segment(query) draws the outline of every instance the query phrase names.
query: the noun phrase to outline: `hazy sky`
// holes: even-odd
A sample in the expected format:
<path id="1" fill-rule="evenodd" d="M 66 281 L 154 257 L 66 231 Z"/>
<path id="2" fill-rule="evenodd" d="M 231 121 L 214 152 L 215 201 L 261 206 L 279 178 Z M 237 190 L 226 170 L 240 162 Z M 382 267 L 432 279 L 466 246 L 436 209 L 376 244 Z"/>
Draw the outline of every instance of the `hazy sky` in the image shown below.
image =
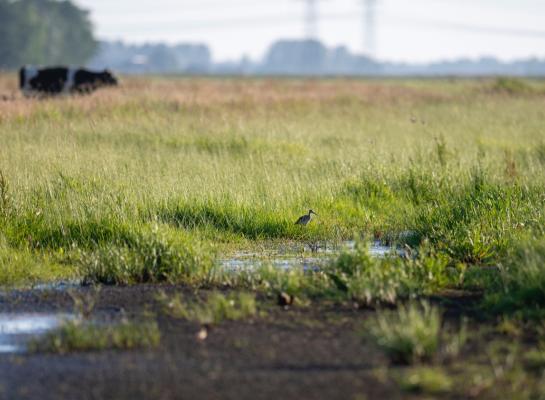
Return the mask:
<path id="1" fill-rule="evenodd" d="M 463 57 L 495 56 L 505 60 L 532 56 L 545 57 L 545 0 L 376 0 L 376 55 L 379 59 L 416 62 Z M 170 43 L 181 42 L 202 42 L 210 45 L 215 61 L 234 60 L 246 54 L 254 59 L 261 57 L 272 42 L 279 38 L 303 38 L 305 33 L 304 19 L 307 1 L 303 0 L 112 0 L 74 0 L 89 11 L 100 39 L 120 39 L 133 43 L 165 41 Z M 345 45 L 353 51 L 362 51 L 364 45 L 363 22 L 363 0 L 319 0 L 319 39 L 329 45 Z"/>

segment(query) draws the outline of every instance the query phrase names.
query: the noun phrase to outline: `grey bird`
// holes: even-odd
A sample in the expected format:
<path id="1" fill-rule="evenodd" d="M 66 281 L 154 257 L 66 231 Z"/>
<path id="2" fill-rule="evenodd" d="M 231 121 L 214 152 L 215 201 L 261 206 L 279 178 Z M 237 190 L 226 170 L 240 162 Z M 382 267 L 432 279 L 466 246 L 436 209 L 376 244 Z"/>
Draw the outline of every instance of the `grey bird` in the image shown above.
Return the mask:
<path id="1" fill-rule="evenodd" d="M 317 215 L 319 215 L 312 210 L 309 210 L 308 214 L 306 214 L 298 218 L 298 219 L 295 223 L 295 224 L 302 225 L 306 225 L 310 222 L 312 218 L 312 214 Z"/>

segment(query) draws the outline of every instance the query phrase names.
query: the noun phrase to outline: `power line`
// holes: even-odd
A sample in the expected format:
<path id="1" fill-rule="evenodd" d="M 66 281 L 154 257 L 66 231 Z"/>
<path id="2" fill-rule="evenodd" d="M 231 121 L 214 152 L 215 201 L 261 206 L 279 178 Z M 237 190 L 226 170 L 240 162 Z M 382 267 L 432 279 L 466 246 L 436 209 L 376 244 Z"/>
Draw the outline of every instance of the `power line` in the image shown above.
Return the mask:
<path id="1" fill-rule="evenodd" d="M 425 19 L 398 17 L 392 15 L 389 20 L 396 20 L 396 24 L 401 23 L 410 26 L 427 27 L 442 30 L 464 31 L 469 33 L 486 34 L 509 36 L 526 37 L 541 38 L 545 39 L 545 30 L 520 28 L 509 28 L 493 26 L 479 25 L 468 24 L 448 21 L 433 21 Z"/>
<path id="2" fill-rule="evenodd" d="M 237 27 L 244 28 L 252 26 L 262 26 L 268 24 L 275 25 L 296 23 L 300 21 L 300 16 L 296 15 L 283 15 L 266 15 L 248 16 L 226 19 L 180 20 L 164 22 L 154 22 L 152 27 L 158 29 L 165 29 L 174 28 L 181 31 L 209 29 L 220 29 Z M 448 21 L 433 21 L 429 19 L 409 18 L 393 15 L 382 15 L 382 20 L 384 24 L 389 24 L 394 20 L 397 27 L 401 24 L 408 26 L 422 28 L 431 28 L 441 30 L 450 30 L 470 32 L 471 33 L 501 35 L 524 37 L 545 38 L 545 30 L 521 28 L 509 28 L 493 26 L 467 24 Z M 327 20 L 360 20 L 360 17 L 354 13 L 334 13 L 321 15 L 321 18 Z M 145 28 L 146 22 L 139 21 L 134 23 L 124 24 L 121 30 L 125 32 L 134 28 L 140 32 Z"/>

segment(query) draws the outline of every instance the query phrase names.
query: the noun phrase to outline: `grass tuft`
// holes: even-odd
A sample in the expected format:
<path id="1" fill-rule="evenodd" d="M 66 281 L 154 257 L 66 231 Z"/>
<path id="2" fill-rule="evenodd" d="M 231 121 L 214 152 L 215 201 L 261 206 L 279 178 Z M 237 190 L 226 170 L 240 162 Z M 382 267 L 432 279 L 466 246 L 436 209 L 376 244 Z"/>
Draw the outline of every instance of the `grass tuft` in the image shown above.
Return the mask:
<path id="1" fill-rule="evenodd" d="M 357 244 L 354 252 L 346 252 L 340 255 L 325 271 L 334 288 L 338 291 L 345 294 L 350 299 L 366 305 L 381 303 L 394 303 L 399 299 L 409 298 L 432 292 L 446 285 L 448 281 L 446 268 L 449 262 L 449 258 L 441 254 L 435 254 L 430 246 L 421 246 L 419 255 L 413 259 L 409 258 L 403 259 L 396 256 L 381 259 L 373 258 L 369 255 L 365 241 Z"/>
<path id="2" fill-rule="evenodd" d="M 72 352 L 79 352 L 110 349 L 156 348 L 160 342 L 160 332 L 157 323 L 153 321 L 135 322 L 124 320 L 118 323 L 102 325 L 85 320 L 76 319 L 64 322 L 61 327 L 31 341 L 28 346 L 29 352 L 44 352 L 64 354 Z"/>
<path id="3" fill-rule="evenodd" d="M 202 325 L 216 325 L 226 320 L 239 320 L 254 317 L 257 313 L 257 308 L 254 295 L 242 292 L 227 295 L 217 292 L 213 292 L 207 296 L 206 300 L 202 301 L 198 300 L 194 302 L 187 302 L 179 295 L 175 295 L 170 297 L 164 293 L 159 294 L 158 300 L 167 314 L 175 318 L 181 318 L 196 322 Z"/>
<path id="4" fill-rule="evenodd" d="M 438 309 L 426 303 L 417 304 L 412 303 L 407 306 L 400 305 L 395 313 L 379 312 L 373 322 L 367 325 L 368 335 L 388 356 L 393 363 L 410 364 L 420 361 L 429 360 L 438 352 L 440 340 L 441 317 Z"/>
<path id="5" fill-rule="evenodd" d="M 156 233 L 138 236 L 131 245 L 106 245 L 92 251 L 83 253 L 80 259 L 80 267 L 84 283 L 121 284 L 132 284 L 150 282 L 166 282 L 175 283 L 182 282 L 189 283 L 206 281 L 210 273 L 213 263 L 213 256 L 210 249 L 201 248 L 200 244 L 188 238 L 172 238 Z"/>
<path id="6" fill-rule="evenodd" d="M 494 81 L 493 86 L 493 90 L 497 92 L 511 94 L 509 95 L 524 94 L 533 93 L 534 89 L 527 83 L 523 80 L 518 78 L 508 77 L 499 77 Z"/>
<path id="7" fill-rule="evenodd" d="M 526 368 L 537 372 L 541 372 L 545 371 L 545 344 L 542 344 L 537 348 L 529 351 L 524 354 L 523 360 Z"/>
<path id="8" fill-rule="evenodd" d="M 483 305 L 490 311 L 496 313 L 522 313 L 525 317 L 542 318 L 545 311 L 545 238 L 535 238 L 516 243 L 509 255 L 501 265 L 499 269 L 499 279 L 490 282 L 486 287 L 486 296 Z"/>
<path id="9" fill-rule="evenodd" d="M 453 381 L 442 369 L 430 367 L 413 367 L 402 373 L 396 380 L 403 390 L 411 393 L 439 395 L 447 393 L 451 391 L 453 387 Z"/>
<path id="10" fill-rule="evenodd" d="M 450 358 L 457 356 L 465 344 L 467 336 L 465 322 L 463 322 L 458 332 L 441 332 L 442 319 L 438 308 L 433 306 L 426 302 L 399 305 L 395 312 L 379 311 L 373 321 L 366 325 L 365 338 L 370 338 L 389 358 L 393 363 L 404 364 L 411 364 L 426 361 L 431 361 L 434 357 L 439 356 Z"/>

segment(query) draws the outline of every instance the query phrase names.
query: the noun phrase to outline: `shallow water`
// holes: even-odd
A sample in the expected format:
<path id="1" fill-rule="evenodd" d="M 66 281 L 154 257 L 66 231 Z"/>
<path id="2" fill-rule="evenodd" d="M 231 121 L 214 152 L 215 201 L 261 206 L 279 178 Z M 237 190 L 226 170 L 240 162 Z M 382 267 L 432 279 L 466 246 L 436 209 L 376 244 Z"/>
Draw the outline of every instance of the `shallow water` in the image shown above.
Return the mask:
<path id="1" fill-rule="evenodd" d="M 69 280 L 67 281 L 56 281 L 43 283 L 39 283 L 32 286 L 32 290 L 40 290 L 47 291 L 51 290 L 56 291 L 65 291 L 71 289 L 76 289 L 82 286 L 80 280 Z"/>
<path id="2" fill-rule="evenodd" d="M 26 343 L 32 338 L 46 333 L 58 327 L 66 320 L 73 317 L 68 314 L 52 314 L 30 313 L 17 314 L 11 313 L 4 313 L 0 315 L 0 353 L 11 353 L 24 352 Z"/>
<path id="3" fill-rule="evenodd" d="M 285 247 L 265 250 L 261 252 L 245 252 L 243 251 L 235 253 L 233 257 L 219 260 L 219 265 L 228 270 L 241 270 L 250 269 L 266 265 L 271 265 L 283 269 L 298 268 L 302 268 L 306 270 L 317 270 L 329 263 L 332 257 L 338 255 L 343 251 L 351 251 L 355 250 L 356 242 L 352 241 L 345 241 L 341 245 L 319 244 L 306 245 L 297 252 L 295 248 Z M 385 246 L 378 242 L 374 242 L 369 244 L 368 250 L 371 257 L 381 258 L 390 256 L 403 255 L 403 251 L 390 246 Z"/>

